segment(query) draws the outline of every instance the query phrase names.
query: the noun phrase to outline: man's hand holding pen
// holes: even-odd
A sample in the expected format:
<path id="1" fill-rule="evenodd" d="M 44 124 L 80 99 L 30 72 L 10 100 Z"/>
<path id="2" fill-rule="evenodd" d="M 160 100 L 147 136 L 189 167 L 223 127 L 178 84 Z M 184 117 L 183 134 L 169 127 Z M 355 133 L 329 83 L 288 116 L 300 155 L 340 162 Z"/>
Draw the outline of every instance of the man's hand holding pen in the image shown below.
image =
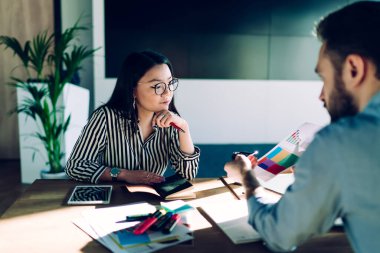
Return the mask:
<path id="1" fill-rule="evenodd" d="M 227 173 L 228 177 L 232 178 L 238 182 L 243 183 L 246 189 L 246 195 L 248 199 L 252 195 L 256 188 L 260 187 L 260 184 L 254 175 L 253 170 L 257 163 L 257 159 L 254 154 L 250 154 L 246 156 L 243 154 L 236 154 L 235 159 L 225 164 L 224 169 Z"/>
<path id="2" fill-rule="evenodd" d="M 242 179 L 243 173 L 244 175 L 246 171 L 251 170 L 256 166 L 257 162 L 257 157 L 254 155 L 258 155 L 258 151 L 254 151 L 253 153 L 243 152 L 233 152 L 232 157 L 232 161 L 226 163 L 225 168 L 224 168 L 227 173 L 227 176 L 233 179 L 237 182 L 242 183 Z"/>

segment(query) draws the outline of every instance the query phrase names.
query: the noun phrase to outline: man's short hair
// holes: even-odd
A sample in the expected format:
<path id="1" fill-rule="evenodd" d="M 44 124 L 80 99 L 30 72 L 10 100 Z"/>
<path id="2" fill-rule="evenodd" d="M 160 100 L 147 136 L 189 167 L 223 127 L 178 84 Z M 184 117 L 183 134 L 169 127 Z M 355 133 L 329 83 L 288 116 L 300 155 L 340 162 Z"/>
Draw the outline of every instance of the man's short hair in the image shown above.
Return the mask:
<path id="1" fill-rule="evenodd" d="M 319 39 L 326 44 L 326 52 L 330 57 L 337 73 L 341 74 L 342 65 L 344 61 L 349 54 L 357 54 L 370 60 L 376 67 L 376 77 L 380 79 L 380 2 L 362 1 L 360 2 L 356 2 L 332 13 L 323 18 L 316 27 L 316 33 Z"/>

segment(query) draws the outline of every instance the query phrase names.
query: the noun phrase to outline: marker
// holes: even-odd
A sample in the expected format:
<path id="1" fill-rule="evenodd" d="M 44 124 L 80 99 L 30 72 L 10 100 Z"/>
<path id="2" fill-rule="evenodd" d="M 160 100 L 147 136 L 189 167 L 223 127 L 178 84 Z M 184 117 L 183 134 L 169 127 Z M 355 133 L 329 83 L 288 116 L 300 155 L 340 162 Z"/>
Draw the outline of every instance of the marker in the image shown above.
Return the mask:
<path id="1" fill-rule="evenodd" d="M 140 221 L 144 220 L 150 216 L 150 214 L 142 214 L 138 215 L 134 215 L 126 216 L 126 221 Z"/>
<path id="2" fill-rule="evenodd" d="M 176 214 L 172 215 L 170 219 L 165 225 L 162 231 L 163 233 L 167 234 L 171 232 L 173 230 L 180 220 L 180 216 L 179 214 Z"/>
<path id="3" fill-rule="evenodd" d="M 172 122 L 169 124 L 174 127 L 176 129 L 184 133 L 185 133 L 185 131 L 174 123 Z"/>
<path id="4" fill-rule="evenodd" d="M 149 217 L 152 214 L 139 214 L 141 215 L 136 215 L 126 216 L 126 219 L 125 220 L 117 221 L 116 223 L 132 222 L 137 221 L 142 221 Z"/>
<path id="5" fill-rule="evenodd" d="M 161 230 L 164 226 L 171 218 L 173 214 L 173 212 L 169 212 L 159 218 L 150 228 L 151 230 L 156 231 Z"/>
<path id="6" fill-rule="evenodd" d="M 165 214 L 165 210 L 161 209 L 155 212 L 145 220 L 140 223 L 133 231 L 133 234 L 138 235 L 142 234 L 151 226 L 156 222 L 158 218 L 164 214 Z"/>
<path id="7" fill-rule="evenodd" d="M 247 156 L 251 155 L 255 156 L 260 153 L 259 152 L 258 150 L 255 150 L 253 153 L 240 151 L 236 152 L 233 152 L 232 155 L 232 160 L 234 160 L 236 156 L 236 155 L 241 154 Z"/>

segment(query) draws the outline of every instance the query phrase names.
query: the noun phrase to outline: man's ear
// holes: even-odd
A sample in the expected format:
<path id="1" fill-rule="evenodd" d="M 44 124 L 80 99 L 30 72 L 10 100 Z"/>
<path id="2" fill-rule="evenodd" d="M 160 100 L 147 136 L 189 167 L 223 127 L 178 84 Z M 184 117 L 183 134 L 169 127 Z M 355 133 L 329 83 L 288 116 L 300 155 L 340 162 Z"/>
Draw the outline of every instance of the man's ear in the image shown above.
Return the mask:
<path id="1" fill-rule="evenodd" d="M 347 56 L 345 62 L 344 61 L 343 71 L 342 76 L 343 74 L 343 79 L 347 86 L 347 88 L 353 88 L 358 86 L 363 83 L 366 73 L 367 69 L 366 68 L 366 63 L 365 59 L 361 56 L 356 54 L 352 54 Z"/>

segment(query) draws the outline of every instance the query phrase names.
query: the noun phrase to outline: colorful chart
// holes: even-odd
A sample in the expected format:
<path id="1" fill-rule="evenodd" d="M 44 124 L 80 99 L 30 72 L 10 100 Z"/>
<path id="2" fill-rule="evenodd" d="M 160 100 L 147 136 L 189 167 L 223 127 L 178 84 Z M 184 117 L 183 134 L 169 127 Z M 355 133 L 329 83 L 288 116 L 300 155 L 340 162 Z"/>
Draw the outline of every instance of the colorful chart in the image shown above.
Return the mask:
<path id="1" fill-rule="evenodd" d="M 296 145 L 297 143 L 298 145 L 301 140 L 300 135 L 300 131 L 298 130 L 296 131 L 289 136 L 286 140 L 288 142 L 295 145 Z"/>
<path id="2" fill-rule="evenodd" d="M 269 154 L 262 158 L 258 161 L 258 166 L 263 169 L 273 174 L 277 174 L 286 169 L 289 167 L 293 166 L 295 164 L 299 157 L 295 155 L 280 147 L 276 147 L 276 148 L 272 150 Z"/>

